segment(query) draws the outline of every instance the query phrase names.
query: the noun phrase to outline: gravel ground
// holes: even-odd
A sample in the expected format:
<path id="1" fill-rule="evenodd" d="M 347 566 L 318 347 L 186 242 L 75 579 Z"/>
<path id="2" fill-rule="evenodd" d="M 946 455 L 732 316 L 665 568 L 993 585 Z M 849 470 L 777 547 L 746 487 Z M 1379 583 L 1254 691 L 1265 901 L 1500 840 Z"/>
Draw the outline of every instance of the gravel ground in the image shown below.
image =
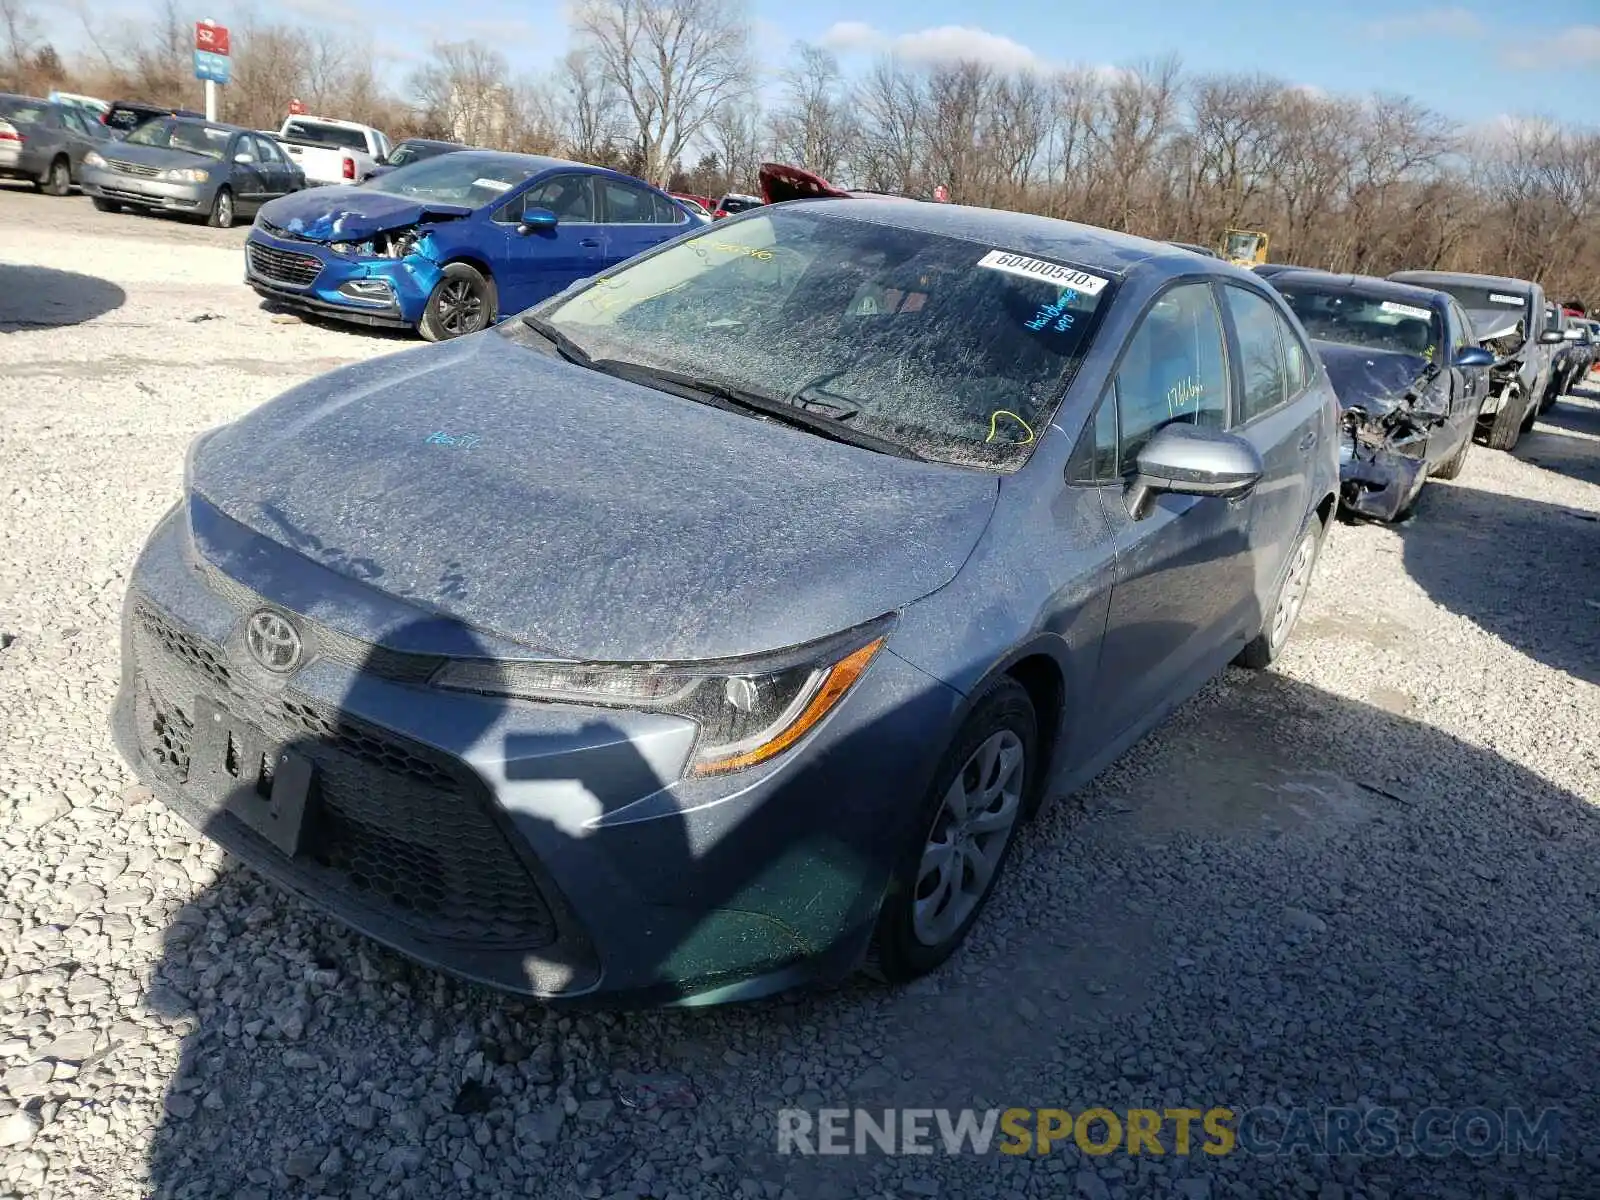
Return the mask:
<path id="1" fill-rule="evenodd" d="M 266 1196 L 837 1197 L 1579 1196 L 1600 1194 L 1600 1105 L 1593 1088 L 1600 1048 L 1600 828 L 1593 805 L 1600 796 L 1600 396 L 1567 399 L 1512 456 L 1476 447 L 1458 484 L 1432 484 L 1404 527 L 1337 526 L 1289 656 L 1270 674 L 1229 671 L 1077 798 L 1053 807 L 1027 834 L 969 948 L 936 977 L 895 993 L 863 984 L 720 1011 L 560 1014 L 424 972 L 341 929 L 221 856 L 134 784 L 107 737 L 124 579 L 143 537 L 177 492 L 185 443 L 302 378 L 405 342 L 272 319 L 239 282 L 239 236 L 0 191 L 0 1165 L 0 1197 Z M 1405 1124 L 1429 1105 L 1562 1110 L 1558 1154 L 1545 1156 L 1112 1155 L 803 1157 L 777 1154 L 776 1111 L 784 1107 L 1231 1106 L 1392 1106 Z"/>

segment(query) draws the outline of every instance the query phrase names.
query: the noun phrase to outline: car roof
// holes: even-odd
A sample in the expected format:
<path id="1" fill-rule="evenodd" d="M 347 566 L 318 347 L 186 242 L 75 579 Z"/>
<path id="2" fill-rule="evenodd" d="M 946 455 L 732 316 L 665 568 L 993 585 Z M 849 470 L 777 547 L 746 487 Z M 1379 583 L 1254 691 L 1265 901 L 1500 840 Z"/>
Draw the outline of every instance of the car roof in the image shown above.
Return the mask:
<path id="1" fill-rule="evenodd" d="M 1167 243 L 1060 219 L 1008 211 L 894 198 L 876 199 L 828 198 L 784 202 L 782 209 L 804 209 L 822 214 L 962 239 L 998 250 L 1034 254 L 1122 276 L 1135 267 L 1169 268 L 1172 273 L 1191 273 L 1202 267 L 1217 275 L 1263 282 L 1250 271 L 1232 266 L 1221 259 L 1205 258 Z"/>
<path id="2" fill-rule="evenodd" d="M 1390 280 L 1426 285 L 1459 284 L 1473 286 L 1492 287 L 1508 291 L 1516 290 L 1530 296 L 1535 286 L 1530 281 L 1514 278 L 1480 274 L 1418 270 L 1391 273 Z"/>
<path id="3" fill-rule="evenodd" d="M 415 137 L 409 137 L 402 140 L 398 145 L 410 144 L 415 145 L 423 145 L 441 147 L 456 147 L 467 148 L 464 143 L 460 143 L 439 139 Z"/>
<path id="4" fill-rule="evenodd" d="M 1346 290 L 1424 307 L 1444 307 L 1449 299 L 1441 292 L 1415 284 L 1400 282 L 1380 277 L 1349 274 L 1337 274 L 1310 268 L 1295 267 L 1273 274 L 1273 286 L 1280 289 L 1293 286 L 1296 282 L 1309 283 L 1331 289 Z"/>
<path id="5" fill-rule="evenodd" d="M 17 93 L 0 93 L 0 99 L 24 101 L 30 103 L 51 106 L 56 105 L 58 102 L 30 95 Z"/>

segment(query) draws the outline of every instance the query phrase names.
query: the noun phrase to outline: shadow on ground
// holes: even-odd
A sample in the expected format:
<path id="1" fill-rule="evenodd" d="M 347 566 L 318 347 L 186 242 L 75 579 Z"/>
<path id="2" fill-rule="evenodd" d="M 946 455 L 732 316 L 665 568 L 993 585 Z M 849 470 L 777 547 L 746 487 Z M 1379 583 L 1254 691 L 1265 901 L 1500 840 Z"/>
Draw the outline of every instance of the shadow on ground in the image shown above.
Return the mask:
<path id="1" fill-rule="evenodd" d="M 1142 1195 L 1291 1195 L 1330 1179 L 1375 1196 L 1511 1195 L 1543 1183 L 1569 1195 L 1587 1186 L 1570 1152 L 1600 1130 L 1592 1076 L 1600 1030 L 1590 999 L 1600 987 L 1600 826 L 1583 800 L 1490 751 L 1413 720 L 1276 675 L 1230 671 L 1075 800 L 1052 807 L 1025 835 L 1009 877 L 966 949 L 937 976 L 896 992 L 860 984 L 719 1010 L 576 1015 L 485 991 L 404 962 L 238 868 L 177 914 L 148 1001 L 186 1035 L 148 1167 L 154 1196 L 723 1196 L 1008 1195 L 1099 1194 L 1076 1171 Z M 1044 1160 L 936 1156 L 906 1166 L 877 1155 L 803 1158 L 776 1154 L 775 1115 L 783 1107 L 1232 1106 L 1344 1106 L 1390 1104 L 1408 1121 L 1428 1107 L 1562 1108 L 1565 1159 L 1254 1156 L 1091 1159 L 1069 1146 Z M 666 867 L 693 873 L 718 851 L 684 849 Z M 739 882 L 751 887 L 776 866 L 769 856 L 742 863 Z M 1532 608 L 1532 625 L 1554 635 L 1549 608 Z M 877 1173 L 916 1176 L 906 1193 Z"/>
<path id="2" fill-rule="evenodd" d="M 69 326 L 89 321 L 122 307 L 127 295 L 121 287 L 107 280 L 81 273 L 31 266 L 21 266 L 0 262 L 0 333 L 12 333 Z"/>
<path id="3" fill-rule="evenodd" d="M 369 337 L 376 340 L 415 345 L 423 344 L 421 339 L 414 329 L 364 325 L 294 308 L 272 300 L 262 299 L 258 306 L 260 311 L 269 315 L 275 323 L 300 323 L 338 332 Z"/>
<path id="4" fill-rule="evenodd" d="M 1575 389 L 1540 418 L 1534 430 L 1524 436 L 1515 452 L 1518 458 L 1551 471 L 1600 486 L 1600 379 L 1589 389 Z"/>

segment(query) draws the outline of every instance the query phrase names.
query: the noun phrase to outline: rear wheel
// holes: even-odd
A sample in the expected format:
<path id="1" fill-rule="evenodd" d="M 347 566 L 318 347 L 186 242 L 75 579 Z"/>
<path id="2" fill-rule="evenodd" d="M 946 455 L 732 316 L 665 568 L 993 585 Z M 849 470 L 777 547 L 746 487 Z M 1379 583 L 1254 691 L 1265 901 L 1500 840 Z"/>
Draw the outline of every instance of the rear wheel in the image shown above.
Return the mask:
<path id="1" fill-rule="evenodd" d="M 1314 515 L 1292 551 L 1274 603 L 1258 635 L 1241 650 L 1234 661 L 1239 666 L 1254 669 L 1263 669 L 1271 665 L 1281 654 L 1297 621 L 1304 600 L 1309 590 L 1312 575 L 1326 528 L 1320 517 Z"/>
<path id="2" fill-rule="evenodd" d="M 96 197 L 92 199 L 92 203 L 95 209 L 101 212 L 112 213 L 116 213 L 121 211 L 121 205 L 111 201 Z"/>
<path id="3" fill-rule="evenodd" d="M 66 156 L 58 156 L 50 163 L 40 181 L 40 190 L 51 196 L 67 196 L 70 190 L 71 180 L 70 165 Z"/>
<path id="4" fill-rule="evenodd" d="M 493 320 L 497 301 L 496 290 L 492 281 L 475 268 L 463 263 L 452 263 L 445 267 L 438 282 L 429 297 L 418 325 L 419 333 L 428 341 L 442 341 L 478 332 L 487 327 Z"/>
<path id="5" fill-rule="evenodd" d="M 208 225 L 215 228 L 227 229 L 233 226 L 236 213 L 234 197 L 230 189 L 223 185 L 216 193 L 207 220 Z"/>
<path id="6" fill-rule="evenodd" d="M 986 687 L 942 759 L 890 881 L 881 908 L 867 971 L 884 982 L 906 982 L 937 968 L 962 943 L 988 899 L 1011 850 L 1036 769 L 1037 717 L 1026 690 L 1014 679 L 1002 675 Z"/>

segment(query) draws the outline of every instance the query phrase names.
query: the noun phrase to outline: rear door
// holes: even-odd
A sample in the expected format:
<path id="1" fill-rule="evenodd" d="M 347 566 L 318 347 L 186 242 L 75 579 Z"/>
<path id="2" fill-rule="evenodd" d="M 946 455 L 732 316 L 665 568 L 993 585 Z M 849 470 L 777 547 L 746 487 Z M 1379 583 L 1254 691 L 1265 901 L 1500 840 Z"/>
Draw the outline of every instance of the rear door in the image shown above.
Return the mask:
<path id="1" fill-rule="evenodd" d="M 1248 508 L 1249 539 L 1257 595 L 1265 605 L 1276 595 L 1278 578 L 1310 512 L 1313 456 L 1322 438 L 1323 399 L 1313 385 L 1312 352 L 1272 300 L 1253 289 L 1227 282 L 1222 288 L 1235 360 L 1239 365 L 1238 411 L 1235 431 L 1251 442 L 1261 456 L 1266 470 L 1260 483 L 1242 503 Z"/>
<path id="2" fill-rule="evenodd" d="M 254 136 L 247 134 L 238 134 L 232 139 L 225 156 L 225 161 L 231 164 L 230 182 L 236 199 L 244 209 L 255 209 L 269 197 L 267 168 L 261 164 Z"/>
<path id="3" fill-rule="evenodd" d="M 1117 476 L 1125 485 L 1103 495 L 1116 555 L 1116 573 L 1097 678 L 1105 683 L 1088 737 L 1099 746 L 1185 695 L 1216 669 L 1219 656 L 1240 638 L 1254 613 L 1250 543 L 1251 502 L 1166 494 L 1155 497 L 1139 520 L 1131 518 L 1124 496 L 1139 451 L 1160 427 L 1179 421 L 1226 429 L 1230 422 L 1233 371 L 1217 295 L 1207 279 L 1170 286 L 1156 299 L 1125 346 L 1108 395 L 1117 408 Z"/>
<path id="4" fill-rule="evenodd" d="M 637 255 L 689 228 L 688 215 L 653 190 L 611 177 L 599 176 L 597 180 L 602 201 L 602 219 L 605 225 L 605 265 L 609 267 Z"/>
<path id="5" fill-rule="evenodd" d="M 541 179 L 502 206 L 492 218 L 505 233 L 504 265 L 497 273 L 501 312 L 511 313 L 530 307 L 580 279 L 598 273 L 602 268 L 605 229 L 597 219 L 598 198 L 591 173 L 564 172 Z M 545 209 L 554 213 L 559 221 L 554 228 L 523 231 L 518 227 L 524 212 L 533 209 Z"/>

